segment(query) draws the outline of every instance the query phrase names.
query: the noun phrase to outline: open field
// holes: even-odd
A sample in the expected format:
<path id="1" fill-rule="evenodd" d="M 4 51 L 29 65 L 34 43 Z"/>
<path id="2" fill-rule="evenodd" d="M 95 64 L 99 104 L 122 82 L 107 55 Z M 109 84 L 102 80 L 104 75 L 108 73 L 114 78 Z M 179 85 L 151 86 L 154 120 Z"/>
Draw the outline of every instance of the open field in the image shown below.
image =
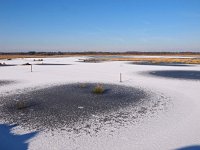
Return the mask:
<path id="1" fill-rule="evenodd" d="M 27 54 L 23 55 L 14 55 L 10 54 L 12 55 L 0 55 L 0 60 L 3 59 L 8 59 L 23 58 L 50 58 L 63 57 L 67 57 L 71 55 L 54 55 L 50 56 L 46 55 L 25 55 Z M 80 56 L 78 55 L 73 55 L 76 56 Z"/>
<path id="2" fill-rule="evenodd" d="M 164 63 L 174 63 L 189 64 L 200 64 L 200 58 L 113 58 L 109 60 L 116 61 L 130 61 L 143 62 L 147 62 L 155 64 Z"/>
<path id="3" fill-rule="evenodd" d="M 105 54 L 105 55 L 100 54 L 92 55 L 86 54 L 82 53 L 84 54 L 73 54 L 55 55 L 11 55 L 0 55 L 0 60 L 5 61 L 3 60 L 7 60 L 19 58 L 53 58 L 72 57 L 83 57 L 81 56 L 87 57 L 91 57 L 89 58 L 85 58 L 82 60 L 91 61 L 132 61 L 138 63 L 142 63 L 144 62 L 152 64 L 167 63 L 186 64 L 200 64 L 200 55 L 198 54 L 185 54 L 179 55 L 181 54 L 177 54 L 155 55 L 148 55 L 148 57 L 145 57 L 147 56 L 142 54 L 140 55 L 129 55 L 131 54 L 123 55 L 115 55 L 111 54 L 109 55 Z"/>
<path id="4" fill-rule="evenodd" d="M 66 57 L 71 56 L 69 57 L 87 56 L 128 56 L 132 57 L 137 56 L 171 56 L 194 57 L 200 57 L 200 53 L 196 53 L 188 52 L 176 53 L 160 52 L 121 52 L 123 53 L 117 52 L 83 52 L 75 53 L 77 52 L 71 53 L 61 53 L 57 52 L 53 53 L 37 52 L 39 53 L 35 52 L 34 53 L 28 52 L 30 53 L 0 53 L 0 59 L 18 58 L 45 58 L 58 57 Z"/>
<path id="5" fill-rule="evenodd" d="M 128 56 L 122 56 L 124 57 L 116 56 L 89 56 L 92 58 L 88 58 L 83 61 L 87 62 L 91 62 L 106 61 L 128 61 L 136 63 L 142 63 L 157 64 L 166 63 L 183 64 L 200 64 L 200 56 L 161 56 L 157 55 L 153 56 L 134 56 L 136 55 L 130 56 L 130 55 Z"/>
<path id="6" fill-rule="evenodd" d="M 179 149 L 190 146 L 200 145 L 200 103 L 199 99 L 200 95 L 200 66 L 192 59 L 199 61 L 198 56 L 138 56 L 116 56 L 110 55 L 93 56 L 88 56 L 47 57 L 13 58 L 10 61 L 5 59 L 0 61 L 8 65 L 0 67 L 0 149 L 28 149 L 32 150 L 39 149 L 43 150 L 48 149 L 65 149 L 90 150 L 112 149 L 119 150 L 123 149 L 130 150 L 134 149 L 141 150 Z M 154 65 L 133 64 L 134 61 L 147 61 Z M 172 65 L 170 63 L 184 64 L 186 65 Z M 160 63 L 170 64 L 162 67 Z M 92 60 L 102 60 L 97 63 Z M 91 60 L 86 63 L 84 60 Z"/>

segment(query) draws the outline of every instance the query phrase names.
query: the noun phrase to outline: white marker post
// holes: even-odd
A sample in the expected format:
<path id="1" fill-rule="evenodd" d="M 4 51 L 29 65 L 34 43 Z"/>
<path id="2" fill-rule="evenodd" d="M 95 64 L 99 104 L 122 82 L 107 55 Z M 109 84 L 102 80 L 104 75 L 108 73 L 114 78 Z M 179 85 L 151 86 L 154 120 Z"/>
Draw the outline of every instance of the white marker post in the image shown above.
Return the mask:
<path id="1" fill-rule="evenodd" d="M 31 73 L 32 71 L 32 63 L 31 65 Z"/>
<path id="2" fill-rule="evenodd" d="M 120 73 L 120 82 L 122 82 L 122 73 Z"/>

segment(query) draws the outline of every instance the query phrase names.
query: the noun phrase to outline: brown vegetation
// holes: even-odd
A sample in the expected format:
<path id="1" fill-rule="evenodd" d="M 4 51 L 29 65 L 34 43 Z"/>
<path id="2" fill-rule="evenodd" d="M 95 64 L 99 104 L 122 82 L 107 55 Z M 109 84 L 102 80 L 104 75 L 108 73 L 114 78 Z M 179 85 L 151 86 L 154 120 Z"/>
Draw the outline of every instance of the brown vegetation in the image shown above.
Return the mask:
<path id="1" fill-rule="evenodd" d="M 26 102 L 21 101 L 17 101 L 16 106 L 17 109 L 19 110 L 24 109 L 28 107 L 25 103 Z"/>
<path id="2" fill-rule="evenodd" d="M 0 53 L 0 59 L 5 59 L 22 58 L 37 58 L 54 57 L 66 57 L 71 56 L 69 57 L 78 56 L 142 56 L 146 55 L 151 56 L 199 56 L 200 58 L 200 52 L 163 52 L 139 52 L 135 51 L 127 52 L 39 52 L 31 51 L 31 52 L 13 53 Z"/>
<path id="3" fill-rule="evenodd" d="M 200 53 L 184 52 L 177 53 L 163 52 L 121 52 L 123 53 L 117 52 L 77 52 L 73 53 L 51 52 L 29 52 L 27 53 L 0 53 L 0 60 L 2 59 L 6 59 L 10 60 L 16 58 L 40 58 L 53 57 L 51 58 L 58 57 L 67 57 L 86 56 L 137 56 L 138 58 L 130 58 L 132 57 L 126 58 L 104 58 L 92 59 L 88 59 L 82 60 L 88 62 L 93 61 L 97 62 L 98 61 L 134 61 L 141 62 L 158 63 L 174 63 L 193 64 L 200 64 Z M 145 56 L 143 55 L 152 56 L 193 56 L 197 58 L 139 58 L 140 55 L 141 56 Z"/>
<path id="4" fill-rule="evenodd" d="M 164 63 L 173 63 L 188 64 L 200 64 L 200 58 L 112 58 L 109 60 L 116 61 L 130 61 L 143 62 L 147 62 L 155 64 Z"/>
<path id="5" fill-rule="evenodd" d="M 98 85 L 93 89 L 93 93 L 96 94 L 103 94 L 104 93 L 104 89 L 102 85 Z"/>
<path id="6" fill-rule="evenodd" d="M 12 55 L 8 54 L 10 55 L 0 55 L 0 60 L 3 59 L 8 59 L 23 58 L 46 58 L 46 57 L 48 58 L 53 57 L 51 58 L 58 57 L 66 57 L 70 55 L 54 55 L 50 56 L 46 55 Z"/>

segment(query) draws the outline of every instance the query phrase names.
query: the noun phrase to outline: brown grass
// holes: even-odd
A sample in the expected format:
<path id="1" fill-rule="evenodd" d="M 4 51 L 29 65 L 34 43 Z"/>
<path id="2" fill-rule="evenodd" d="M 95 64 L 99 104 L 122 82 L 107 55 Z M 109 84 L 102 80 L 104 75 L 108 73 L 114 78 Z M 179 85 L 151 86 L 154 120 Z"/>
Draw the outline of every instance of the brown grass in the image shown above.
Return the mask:
<path id="1" fill-rule="evenodd" d="M 109 60 L 116 61 L 130 61 L 143 62 L 147 62 L 156 64 L 156 63 L 160 64 L 158 63 L 175 63 L 190 64 L 200 64 L 200 58 L 112 58 Z"/>
<path id="2" fill-rule="evenodd" d="M 50 55 L 52 56 L 44 55 L 0 55 L 0 60 L 3 59 L 8 59 L 23 58 L 53 58 L 56 57 L 54 58 L 59 57 L 68 57 L 71 55 Z"/>
<path id="3" fill-rule="evenodd" d="M 81 88 L 86 88 L 87 86 L 87 84 L 86 83 L 82 83 L 78 86 Z"/>
<path id="4" fill-rule="evenodd" d="M 24 109 L 28 107 L 25 103 L 26 102 L 20 101 L 19 100 L 16 104 L 16 108 L 19 110 Z"/>
<path id="5" fill-rule="evenodd" d="M 99 59 L 96 60 L 100 61 L 137 61 L 139 62 L 144 61 L 152 63 L 175 63 L 192 64 L 200 64 L 200 55 L 183 55 L 186 56 L 194 56 L 199 58 L 115 58 Z M 68 57 L 85 56 L 94 56 L 94 55 L 76 54 L 66 54 L 62 55 L 29 55 L 0 55 L 0 60 L 3 59 L 7 59 L 24 58 L 51 58 L 64 57 Z M 131 54 L 127 55 L 123 55 L 126 56 L 137 56 L 135 55 L 130 55 Z M 98 55 L 101 56 L 111 56 L 109 55 Z M 173 54 L 177 56 L 182 56 L 182 53 L 181 55 Z M 162 55 L 164 56 L 168 56 L 168 55 Z M 139 57 L 141 55 L 137 55 Z M 173 56 L 174 55 L 170 55 L 169 56 Z M 157 55 L 160 56 L 162 56 L 161 55 Z M 112 56 L 114 56 L 113 54 Z M 142 54 L 141 56 L 143 56 Z"/>
<path id="6" fill-rule="evenodd" d="M 104 93 L 104 89 L 102 85 L 98 85 L 93 89 L 93 93 L 96 94 L 103 94 Z"/>
<path id="7" fill-rule="evenodd" d="M 173 53 L 165 54 L 159 53 L 161 54 L 143 53 L 145 54 L 141 53 L 135 54 L 121 53 L 117 54 L 113 53 L 108 54 L 98 53 L 91 54 L 87 53 L 76 53 L 78 54 L 74 53 L 76 54 L 60 54 L 62 55 L 55 54 L 51 55 L 43 54 L 30 54 L 32 55 L 28 54 L 0 54 L 0 59 L 6 59 L 23 58 L 46 58 L 63 57 L 68 57 L 85 56 L 191 56 L 200 57 L 200 54 L 190 53 L 192 54 L 182 53 Z"/>

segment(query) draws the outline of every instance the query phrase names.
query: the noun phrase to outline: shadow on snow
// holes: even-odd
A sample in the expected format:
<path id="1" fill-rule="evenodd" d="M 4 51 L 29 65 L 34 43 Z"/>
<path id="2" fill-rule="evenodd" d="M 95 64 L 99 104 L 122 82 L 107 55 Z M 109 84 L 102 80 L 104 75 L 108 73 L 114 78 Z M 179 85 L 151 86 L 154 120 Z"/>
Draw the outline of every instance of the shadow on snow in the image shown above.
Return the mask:
<path id="1" fill-rule="evenodd" d="M 35 132 L 22 135 L 15 135 L 10 132 L 11 129 L 17 125 L 10 125 L 12 126 L 6 125 L 2 125 L 1 123 L 0 128 L 0 149 L 3 150 L 9 150 L 13 149 L 20 150 L 26 150 L 28 149 L 28 145 L 27 141 L 35 136 L 37 133 Z"/>
<path id="2" fill-rule="evenodd" d="M 196 145 L 194 146 L 190 146 L 177 149 L 178 150 L 200 150 L 200 146 Z"/>

